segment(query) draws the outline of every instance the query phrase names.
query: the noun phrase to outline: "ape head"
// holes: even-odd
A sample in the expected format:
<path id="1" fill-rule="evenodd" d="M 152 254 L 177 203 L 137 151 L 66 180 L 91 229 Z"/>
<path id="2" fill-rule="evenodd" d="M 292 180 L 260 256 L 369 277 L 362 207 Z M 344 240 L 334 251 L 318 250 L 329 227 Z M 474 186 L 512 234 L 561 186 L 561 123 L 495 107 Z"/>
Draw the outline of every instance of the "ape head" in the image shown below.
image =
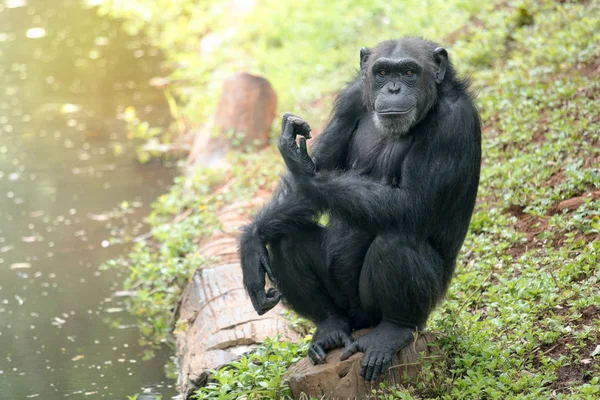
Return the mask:
<path id="1" fill-rule="evenodd" d="M 405 38 L 407 39 L 384 41 L 372 49 L 362 48 L 360 54 L 360 65 L 363 84 L 363 99 L 377 127 L 385 133 L 399 136 L 407 134 L 413 126 L 423 119 L 435 104 L 437 100 L 438 87 L 443 83 L 448 71 L 452 73 L 448 60 L 447 51 L 434 43 L 418 38 Z"/>

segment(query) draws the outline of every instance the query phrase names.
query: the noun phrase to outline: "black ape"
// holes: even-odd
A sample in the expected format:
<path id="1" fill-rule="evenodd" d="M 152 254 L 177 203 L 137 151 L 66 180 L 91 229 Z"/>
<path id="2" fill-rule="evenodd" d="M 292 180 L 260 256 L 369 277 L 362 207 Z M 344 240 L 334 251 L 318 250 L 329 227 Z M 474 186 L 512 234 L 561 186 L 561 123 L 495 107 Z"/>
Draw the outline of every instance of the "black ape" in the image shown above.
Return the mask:
<path id="1" fill-rule="evenodd" d="M 373 50 L 361 49 L 360 76 L 340 93 L 332 120 L 319 138 L 310 157 L 305 149 L 310 127 L 300 117 L 284 114 L 279 148 L 289 170 L 273 198 L 244 230 L 240 247 L 245 286 L 258 313 L 263 314 L 276 305 L 282 295 L 292 308 L 315 322 L 317 329 L 309 349 L 309 356 L 315 363 L 324 362 L 327 350 L 346 345 L 343 359 L 359 351 L 366 353 L 361 373 L 366 380 L 376 380 L 384 373 L 398 350 L 409 343 L 415 330 L 423 328 L 429 314 L 445 293 L 454 270 L 456 257 L 465 237 L 475 202 L 480 172 L 480 119 L 467 90 L 468 82 L 458 79 L 445 49 L 423 39 L 407 38 L 379 43 Z M 353 341 L 350 330 L 371 326 L 375 327 L 369 334 Z M 316 223 L 316 217 L 323 212 L 330 213 L 330 223 L 325 227 Z M 276 283 L 277 289 L 271 288 L 265 294 L 265 272 Z"/>

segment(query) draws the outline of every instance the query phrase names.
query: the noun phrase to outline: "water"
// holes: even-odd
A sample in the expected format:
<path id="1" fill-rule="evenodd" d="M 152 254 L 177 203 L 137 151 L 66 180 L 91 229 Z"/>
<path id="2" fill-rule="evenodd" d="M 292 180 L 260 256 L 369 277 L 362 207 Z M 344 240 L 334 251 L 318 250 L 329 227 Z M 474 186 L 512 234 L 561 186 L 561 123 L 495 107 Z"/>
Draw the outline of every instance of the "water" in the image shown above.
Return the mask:
<path id="1" fill-rule="evenodd" d="M 119 289 L 123 278 L 114 271 L 98 272 L 101 262 L 124 253 L 127 248 L 108 241 L 125 223 L 134 234 L 143 234 L 146 228 L 140 223 L 149 210 L 149 203 L 167 189 L 177 171 L 156 164 L 140 166 L 133 156 L 134 144 L 126 138 L 123 124 L 115 117 L 128 105 L 136 106 L 143 118 L 164 125 L 168 120 L 166 104 L 161 93 L 148 86 L 148 79 L 164 72 L 159 70 L 161 56 L 139 38 L 132 38 L 120 31 L 118 22 L 99 18 L 94 11 L 75 0 L 0 0 L 0 400 L 39 398 L 46 400 L 70 398 L 97 398 L 124 399 L 149 387 L 168 398 L 174 394 L 173 382 L 165 377 L 164 366 L 169 356 L 169 349 L 159 349 L 153 359 L 143 361 L 144 348 L 138 345 L 139 335 L 134 319 L 123 309 L 122 298 L 112 296 Z M 128 212 L 113 212 L 121 202 L 128 202 Z"/>

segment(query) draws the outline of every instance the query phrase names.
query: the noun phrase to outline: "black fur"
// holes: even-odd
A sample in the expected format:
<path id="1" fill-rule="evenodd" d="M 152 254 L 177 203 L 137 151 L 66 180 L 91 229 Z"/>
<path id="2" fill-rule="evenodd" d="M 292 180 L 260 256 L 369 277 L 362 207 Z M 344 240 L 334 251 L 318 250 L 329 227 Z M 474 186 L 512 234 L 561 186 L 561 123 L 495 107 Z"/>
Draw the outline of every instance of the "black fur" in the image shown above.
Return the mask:
<path id="1" fill-rule="evenodd" d="M 423 328 L 430 313 L 443 296 L 453 274 L 456 258 L 464 240 L 475 203 L 480 171 L 480 119 L 468 90 L 468 82 L 458 79 L 445 49 L 418 37 L 379 43 L 374 49 L 361 49 L 361 73 L 339 95 L 331 121 L 314 146 L 311 157 L 307 154 L 305 138 L 309 137 L 310 127 L 300 117 L 284 114 L 279 148 L 289 170 L 273 198 L 244 230 L 240 247 L 245 286 L 258 313 L 262 314 L 275 306 L 282 296 L 291 307 L 316 323 L 317 329 L 309 349 L 309 356 L 315 363 L 324 362 L 327 350 L 346 345 L 343 359 L 358 351 L 366 352 L 361 373 L 366 380 L 377 380 L 385 371 L 397 351 L 409 343 L 415 330 Z M 365 327 L 376 327 L 370 333 L 354 341 L 350 331 Z M 317 215 L 330 213 L 330 223 L 325 228 L 316 222 Z M 265 292 L 265 273 L 269 274 L 278 287 Z M 295 143 L 299 134 L 300 146 Z"/>

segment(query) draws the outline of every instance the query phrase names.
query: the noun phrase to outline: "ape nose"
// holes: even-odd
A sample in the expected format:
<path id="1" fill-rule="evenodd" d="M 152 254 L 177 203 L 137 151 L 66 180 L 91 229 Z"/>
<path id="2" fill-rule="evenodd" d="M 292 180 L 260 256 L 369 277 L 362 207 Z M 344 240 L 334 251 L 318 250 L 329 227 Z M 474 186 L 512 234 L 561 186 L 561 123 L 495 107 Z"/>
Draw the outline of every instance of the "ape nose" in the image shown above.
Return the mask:
<path id="1" fill-rule="evenodd" d="M 393 82 L 388 85 L 388 91 L 393 94 L 397 94 L 399 93 L 401 89 L 401 85 L 399 83 Z"/>

